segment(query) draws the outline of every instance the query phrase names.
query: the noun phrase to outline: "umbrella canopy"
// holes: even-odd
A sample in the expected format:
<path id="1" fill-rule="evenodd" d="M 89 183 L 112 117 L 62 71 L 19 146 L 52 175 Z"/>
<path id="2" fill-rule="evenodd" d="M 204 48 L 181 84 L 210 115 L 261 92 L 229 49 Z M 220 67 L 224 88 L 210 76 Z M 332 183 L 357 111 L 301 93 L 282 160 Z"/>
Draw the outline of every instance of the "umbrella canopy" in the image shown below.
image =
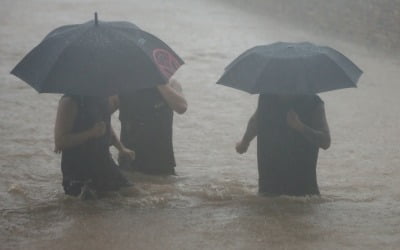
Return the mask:
<path id="1" fill-rule="evenodd" d="M 313 94 L 331 90 L 351 87 L 355 87 L 358 80 L 362 73 L 360 69 L 346 57 L 339 52 L 329 47 L 319 46 L 307 42 L 299 43 L 289 43 L 279 42 L 268 45 L 257 46 L 246 51 L 234 60 L 231 64 L 227 66 L 224 73 L 217 83 L 248 92 L 252 94 L 261 93 L 290 95 L 293 94 Z"/>
<path id="2" fill-rule="evenodd" d="M 174 73 L 184 62 L 169 46 L 153 35 L 128 22 L 107 22 L 97 21 L 97 12 L 94 20 L 82 24 L 62 26 L 51 32 L 15 66 L 11 73 L 28 83 L 40 93 L 62 93 L 79 95 L 102 96 L 131 92 L 139 89 L 153 87 L 160 84 L 165 84 Z"/>

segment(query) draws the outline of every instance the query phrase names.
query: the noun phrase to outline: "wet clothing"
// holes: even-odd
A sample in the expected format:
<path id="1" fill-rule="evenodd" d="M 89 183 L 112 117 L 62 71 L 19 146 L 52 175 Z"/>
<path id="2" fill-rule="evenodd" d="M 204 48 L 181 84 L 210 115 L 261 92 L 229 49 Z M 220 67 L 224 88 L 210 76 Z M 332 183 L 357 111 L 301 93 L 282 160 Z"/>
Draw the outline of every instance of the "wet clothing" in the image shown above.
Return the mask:
<path id="1" fill-rule="evenodd" d="M 317 96 L 307 96 L 285 104 L 279 103 L 276 96 L 268 95 L 260 95 L 258 105 L 258 124 L 257 149 L 259 180 L 259 192 L 269 195 L 292 195 L 297 196 L 319 194 L 316 176 L 316 169 L 319 147 L 310 142 L 301 134 L 288 126 L 287 121 L 287 113 L 292 109 L 297 113 L 301 121 L 307 125 L 313 127 L 312 115 L 316 107 L 324 102 Z"/>
<path id="2" fill-rule="evenodd" d="M 77 196 L 81 193 L 81 190 L 85 183 L 89 183 L 92 188 L 99 192 L 116 190 L 129 184 L 127 180 L 123 177 L 112 158 L 110 153 L 109 148 L 112 143 L 112 139 L 110 121 L 111 116 L 107 98 L 80 97 L 70 96 L 77 104 L 78 108 L 72 131 L 74 133 L 82 132 L 93 127 L 96 122 L 104 121 L 106 124 L 106 132 L 104 136 L 97 138 L 90 139 L 82 144 L 62 150 L 62 155 L 61 166 L 63 177 L 63 186 L 66 194 Z"/>
<path id="3" fill-rule="evenodd" d="M 150 89 L 144 89 L 136 92 L 130 95 L 123 95 L 119 96 L 120 101 L 121 141 L 128 148 L 135 151 L 136 156 L 134 161 L 129 161 L 126 159 L 120 159 L 120 165 L 129 167 L 140 172 L 157 175 L 166 175 L 175 174 L 175 162 L 172 139 L 173 121 L 173 112 L 157 89 L 154 88 Z"/>

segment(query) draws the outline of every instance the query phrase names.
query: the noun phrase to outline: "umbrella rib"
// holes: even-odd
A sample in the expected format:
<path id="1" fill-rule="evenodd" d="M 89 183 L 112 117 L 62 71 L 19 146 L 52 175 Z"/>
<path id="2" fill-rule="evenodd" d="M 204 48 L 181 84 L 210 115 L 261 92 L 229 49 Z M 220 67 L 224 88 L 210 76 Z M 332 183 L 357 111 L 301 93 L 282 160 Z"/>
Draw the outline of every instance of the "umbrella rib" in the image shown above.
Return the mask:
<path id="1" fill-rule="evenodd" d="M 320 54 L 324 57 L 325 57 L 330 61 L 334 62 L 335 64 L 336 66 L 337 64 L 338 69 L 342 72 L 346 79 L 356 87 L 357 87 L 356 80 L 354 83 L 353 81 L 348 75 L 346 71 L 337 63 L 330 57 L 326 54 L 324 53 Z"/>
<path id="2" fill-rule="evenodd" d="M 184 65 L 184 61 L 168 46 L 165 42 L 154 35 L 150 33 L 140 29 L 137 30 L 140 32 L 141 32 L 147 36 L 148 36 L 156 40 L 160 43 L 172 53 L 179 62 L 178 69 L 183 63 Z M 136 41 L 133 40 L 129 37 L 121 30 L 118 30 L 114 29 L 111 31 L 120 34 L 125 37 L 129 40 L 132 40 L 134 44 L 135 43 L 137 47 L 139 47 L 142 52 L 146 55 L 148 55 L 147 54 L 143 47 L 137 44 Z M 158 67 L 157 67 L 153 64 L 151 64 L 157 68 L 157 71 L 160 76 L 165 79 L 165 77 L 160 71 L 159 73 Z M 169 79 L 170 78 L 166 79 L 168 81 Z"/>
<path id="3" fill-rule="evenodd" d="M 336 62 L 336 59 L 341 59 L 345 61 L 345 63 L 352 67 L 355 67 L 353 68 L 361 73 L 363 73 L 363 71 L 353 62 L 342 53 L 341 52 L 329 47 L 323 46 L 325 47 L 321 47 L 328 52 L 332 52 L 332 53 L 334 57 L 332 57 L 330 58 Z M 336 58 L 336 55 L 333 54 L 338 54 L 340 58 Z M 343 66 L 341 64 L 337 64 L 341 67 Z M 324 52 L 324 54 L 326 54 L 330 57 L 328 54 Z"/>
<path id="4" fill-rule="evenodd" d="M 118 33 L 118 34 L 123 36 L 128 40 L 133 42 L 136 46 L 136 47 L 140 48 L 140 50 L 145 56 L 146 54 L 145 58 L 149 58 L 143 48 L 137 44 L 135 40 L 128 36 L 122 31 L 120 30 L 116 30 L 112 29 L 111 32 Z M 156 71 L 159 75 L 160 76 L 164 79 L 165 78 L 158 69 L 153 63 L 150 64 L 157 69 Z M 138 30 L 141 32 L 144 32 L 146 34 L 150 34 L 142 30 Z M 124 53 L 122 50 L 121 53 Z M 159 39 L 158 39 L 158 40 L 162 41 Z"/>
<path id="5" fill-rule="evenodd" d="M 148 32 L 141 30 L 142 32 L 150 37 L 151 37 L 157 40 L 163 45 L 167 48 L 172 52 L 174 52 L 171 47 L 162 40 L 156 36 Z M 174 53 L 177 58 L 180 62 L 180 63 L 184 64 L 184 62 L 179 56 Z"/>
<path id="6" fill-rule="evenodd" d="M 64 54 L 68 46 L 72 44 L 73 43 L 78 40 L 90 30 L 91 26 L 87 26 L 89 27 L 84 30 L 72 40 L 67 44 L 65 46 L 62 50 L 62 52 L 58 54 L 56 60 L 55 58 L 55 63 L 50 67 L 49 72 L 51 72 L 55 67 L 58 63 L 58 59 Z M 39 87 L 40 91 L 38 92 L 42 92 L 42 91 L 48 83 L 47 80 L 49 76 L 49 74 L 47 74 L 45 78 L 45 79 L 42 80 L 43 84 Z"/>
<path id="7" fill-rule="evenodd" d="M 257 77 L 254 79 L 260 79 L 261 75 L 266 72 L 267 64 L 269 63 L 269 59 L 268 61 L 263 62 L 263 66 L 261 67 L 260 68 L 259 72 L 257 73 Z M 253 89 L 252 90 L 252 94 L 256 93 L 260 83 L 256 80 L 256 84 L 255 82 Z"/>

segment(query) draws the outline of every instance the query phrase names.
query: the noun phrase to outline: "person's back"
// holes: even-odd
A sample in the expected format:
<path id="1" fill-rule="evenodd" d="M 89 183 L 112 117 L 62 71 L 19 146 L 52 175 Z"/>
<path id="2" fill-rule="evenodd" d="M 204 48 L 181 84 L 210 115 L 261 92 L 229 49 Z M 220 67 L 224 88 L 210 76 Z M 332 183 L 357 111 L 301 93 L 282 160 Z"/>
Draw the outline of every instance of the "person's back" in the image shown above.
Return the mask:
<path id="1" fill-rule="evenodd" d="M 129 163 L 121 159 L 120 165 L 127 164 L 131 164 L 134 169 L 141 172 L 149 174 L 174 174 L 175 161 L 173 149 L 172 138 L 173 111 L 166 103 L 156 88 L 140 90 L 130 95 L 119 95 L 120 107 L 120 113 L 119 117 L 121 122 L 121 140 L 124 145 L 135 151 L 136 157 L 134 161 Z"/>
<path id="2" fill-rule="evenodd" d="M 319 194 L 316 175 L 316 166 L 319 148 L 327 149 L 330 144 L 330 140 L 329 129 L 326 121 L 324 107 L 322 100 L 317 95 L 303 96 L 292 96 L 260 95 L 257 110 L 249 121 L 248 126 L 242 140 L 236 144 L 236 149 L 238 153 L 242 153 L 246 152 L 250 142 L 253 138 L 257 136 L 257 151 L 259 178 L 259 193 L 269 195 L 293 195 L 297 196 Z"/>
<path id="3" fill-rule="evenodd" d="M 301 121 L 308 125 L 313 123 L 312 118 L 313 110 L 322 102 L 320 98 L 316 96 L 306 96 L 287 102 L 281 102 L 275 96 L 265 95 L 260 95 L 258 106 L 258 120 L 257 153 L 259 173 L 259 189 L 261 193 L 276 195 L 296 195 L 319 194 L 316 176 L 316 166 L 319 148 L 308 140 L 296 130 L 290 128 L 287 122 L 287 115 L 290 110 L 296 111 Z"/>
<path id="4" fill-rule="evenodd" d="M 110 145 L 116 145 L 116 139 L 112 131 L 110 119 L 111 111 L 110 113 L 108 98 L 68 96 L 64 96 L 60 101 L 55 130 L 55 136 L 56 152 L 62 152 L 61 166 L 63 177 L 63 185 L 65 193 L 69 195 L 78 196 L 85 185 L 90 183 L 91 188 L 99 192 L 116 190 L 130 184 L 119 171 L 111 156 L 109 149 Z M 120 147 L 124 154 L 131 153 Z"/>
<path id="5" fill-rule="evenodd" d="M 173 132 L 173 110 L 181 114 L 186 111 L 187 103 L 183 96 L 179 83 L 172 80 L 169 84 L 161 85 L 157 88 L 147 89 L 140 90 L 134 93 L 119 96 L 119 103 L 121 127 L 121 141 L 129 148 L 136 152 L 136 157 L 134 161 L 130 161 L 121 157 L 119 160 L 121 166 L 130 169 L 136 170 L 147 174 L 162 175 L 168 175 L 175 174 L 175 161 L 172 138 Z"/>
<path id="6" fill-rule="evenodd" d="M 106 127 L 103 135 L 99 137 L 88 140 L 81 144 L 67 148 L 62 151 L 62 155 L 61 164 L 63 176 L 63 185 L 67 190 L 73 186 L 70 182 L 83 182 L 93 178 L 93 168 L 96 166 L 95 161 L 102 161 L 96 156 L 97 152 L 101 156 L 107 155 L 108 151 L 108 146 L 111 140 L 109 131 L 110 121 L 105 112 L 106 105 L 101 101 L 93 102 L 87 98 L 75 96 L 68 96 L 77 106 L 77 111 L 72 128 L 71 133 L 78 133 L 90 129 L 97 122 L 104 122 Z"/>

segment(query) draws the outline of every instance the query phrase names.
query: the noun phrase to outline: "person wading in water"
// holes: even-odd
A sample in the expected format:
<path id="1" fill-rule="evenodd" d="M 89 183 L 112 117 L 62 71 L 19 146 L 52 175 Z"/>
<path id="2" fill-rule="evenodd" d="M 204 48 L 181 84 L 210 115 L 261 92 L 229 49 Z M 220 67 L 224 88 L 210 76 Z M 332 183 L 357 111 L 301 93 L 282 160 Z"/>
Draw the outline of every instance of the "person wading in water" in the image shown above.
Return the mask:
<path id="1" fill-rule="evenodd" d="M 123 144 L 135 151 L 136 157 L 134 161 L 131 160 L 123 154 L 120 154 L 119 163 L 122 168 L 129 169 L 152 175 L 174 175 L 176 165 L 174 155 L 172 138 L 173 130 L 173 115 L 174 111 L 181 115 L 187 111 L 187 102 L 182 92 L 182 88 L 177 80 L 172 79 L 166 84 L 160 85 L 155 88 L 151 88 L 140 90 L 128 95 L 119 95 L 119 116 L 121 123 L 121 133 L 120 137 Z"/>
<path id="2" fill-rule="evenodd" d="M 130 159 L 134 159 L 134 152 L 126 148 L 119 140 L 115 134 L 111 126 L 111 115 L 115 109 L 112 104 L 111 98 L 80 96 L 70 96 L 64 95 L 59 102 L 55 127 L 55 152 L 62 154 L 61 166 L 63 177 L 62 185 L 66 194 L 74 196 L 79 196 L 85 190 L 89 189 L 98 193 L 117 190 L 131 185 L 125 177 L 120 172 L 112 158 L 109 149 L 110 145 L 114 145 L 118 149 L 120 154 Z"/>
<path id="3" fill-rule="evenodd" d="M 330 145 L 330 134 L 328 125 L 326 119 L 323 101 L 317 95 L 291 96 L 285 96 L 262 94 L 259 97 L 257 110 L 250 119 L 245 133 L 241 141 L 236 144 L 236 151 L 241 154 L 246 152 L 251 141 L 257 136 L 257 152 L 259 179 L 259 190 L 260 194 L 275 196 L 276 195 L 291 195 L 295 196 L 314 195 L 319 195 L 319 189 L 317 184 L 316 169 L 319 148 L 328 149 Z"/>

